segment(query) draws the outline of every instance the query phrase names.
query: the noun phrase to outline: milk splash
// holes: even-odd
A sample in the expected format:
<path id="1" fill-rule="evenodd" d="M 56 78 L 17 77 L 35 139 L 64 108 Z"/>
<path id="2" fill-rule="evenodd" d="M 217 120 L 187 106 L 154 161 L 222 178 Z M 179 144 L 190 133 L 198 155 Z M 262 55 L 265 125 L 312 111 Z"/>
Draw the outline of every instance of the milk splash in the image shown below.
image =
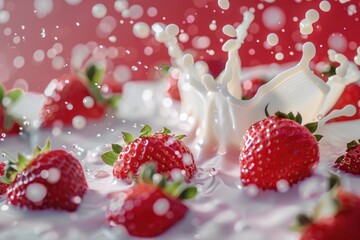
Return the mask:
<path id="1" fill-rule="evenodd" d="M 360 79 L 360 73 L 354 64 L 351 64 L 345 56 L 330 49 L 329 54 L 331 60 L 341 64 L 336 70 L 336 75 L 332 76 L 327 83 L 314 75 L 309 65 L 316 52 L 314 44 L 309 42 L 302 45 L 302 58 L 297 65 L 279 74 L 266 84 L 259 88 L 258 92 L 251 100 L 241 100 L 242 94 L 240 85 L 243 78 L 241 74 L 241 61 L 238 52 L 247 35 L 247 31 L 254 18 L 253 12 L 244 12 L 242 23 L 234 30 L 229 24 L 223 28 L 223 33 L 230 37 L 236 37 L 225 42 L 222 48 L 223 51 L 228 52 L 228 57 L 225 68 L 216 79 L 207 73 L 208 69 L 206 63 L 199 61 L 195 62 L 193 56 L 183 52 L 179 46 L 176 36 L 179 32 L 177 26 L 173 24 L 164 27 L 158 24 L 155 28 L 157 31 L 155 36 L 158 41 L 165 43 L 175 68 L 181 70 L 181 76 L 178 83 L 182 101 L 181 119 L 186 120 L 192 123 L 188 138 L 195 142 L 200 152 L 200 160 L 225 150 L 226 154 L 237 156 L 245 131 L 255 122 L 263 119 L 265 106 L 269 104 L 269 112 L 272 113 L 278 110 L 285 112 L 291 111 L 301 113 L 305 124 L 311 122 L 320 120 L 320 127 L 330 119 L 341 115 L 352 116 L 355 112 L 355 106 L 349 106 L 323 117 L 328 114 L 347 85 Z"/>

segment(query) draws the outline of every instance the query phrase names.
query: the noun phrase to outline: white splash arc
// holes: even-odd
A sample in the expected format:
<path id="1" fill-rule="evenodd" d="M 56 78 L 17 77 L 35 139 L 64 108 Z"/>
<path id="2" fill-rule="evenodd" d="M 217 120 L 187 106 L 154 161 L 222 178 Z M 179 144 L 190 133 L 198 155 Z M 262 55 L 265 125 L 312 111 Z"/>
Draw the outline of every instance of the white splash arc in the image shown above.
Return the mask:
<path id="1" fill-rule="evenodd" d="M 310 42 L 305 43 L 302 48 L 303 55 L 299 63 L 295 66 L 279 74 L 266 84 L 259 88 L 258 93 L 250 100 L 241 100 L 241 63 L 238 52 L 247 34 L 247 30 L 255 16 L 250 12 L 245 12 L 243 21 L 236 29 L 236 38 L 228 40 L 223 46 L 222 50 L 228 52 L 228 59 L 224 70 L 216 80 L 210 75 L 206 73 L 208 69 L 206 63 L 200 61 L 195 63 L 192 55 L 184 53 L 179 47 L 176 36 L 178 32 L 176 25 L 170 24 L 162 31 L 156 33 L 156 39 L 165 43 L 175 66 L 181 70 L 181 76 L 178 83 L 182 101 L 182 118 L 192 122 L 192 128 L 187 137 L 196 143 L 200 152 L 200 160 L 224 151 L 228 154 L 238 156 L 243 136 L 247 129 L 254 123 L 265 117 L 264 110 L 267 104 L 270 114 L 280 110 L 284 112 L 298 112 L 302 114 L 304 124 L 318 120 L 328 113 L 342 93 L 346 85 L 359 79 L 360 75 L 358 70 L 350 67 L 349 61 L 341 54 L 333 53 L 334 60 L 341 63 L 337 70 L 337 74 L 326 83 L 315 75 L 309 67 L 310 63 L 316 52 L 314 44 Z M 349 106 L 339 111 L 334 115 L 352 115 L 356 112 L 354 106 Z M 320 124 L 324 124 L 330 119 L 326 116 Z M 235 34 L 226 34 L 230 36 Z"/>

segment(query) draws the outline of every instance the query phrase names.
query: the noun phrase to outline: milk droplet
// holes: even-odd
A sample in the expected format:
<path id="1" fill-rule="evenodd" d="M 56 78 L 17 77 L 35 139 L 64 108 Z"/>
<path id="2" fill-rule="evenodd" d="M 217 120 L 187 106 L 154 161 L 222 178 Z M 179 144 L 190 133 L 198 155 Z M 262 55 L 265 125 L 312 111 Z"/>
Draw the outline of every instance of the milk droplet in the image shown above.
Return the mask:
<path id="1" fill-rule="evenodd" d="M 274 46 L 278 44 L 279 40 L 278 35 L 274 33 L 270 33 L 269 35 L 268 33 L 267 40 L 267 41 L 270 46 Z"/>
<path id="2" fill-rule="evenodd" d="M 321 1 L 319 5 L 320 9 L 324 12 L 329 12 L 331 8 L 331 4 L 327 1 Z"/>
<path id="3" fill-rule="evenodd" d="M 93 107 L 95 102 L 93 98 L 90 96 L 86 96 L 83 100 L 83 105 L 87 108 L 89 109 Z"/>
<path id="4" fill-rule="evenodd" d="M 79 115 L 75 116 L 72 120 L 72 124 L 75 129 L 83 129 L 86 125 L 87 121 L 86 120 L 83 116 Z"/>
<path id="5" fill-rule="evenodd" d="M 245 189 L 246 194 L 251 197 L 253 197 L 257 195 L 259 191 L 259 190 L 255 184 L 252 184 L 248 185 Z"/>
<path id="6" fill-rule="evenodd" d="M 230 37 L 235 37 L 236 35 L 236 30 L 233 26 L 228 24 L 229 25 L 225 25 L 222 30 L 224 34 Z"/>
<path id="7" fill-rule="evenodd" d="M 171 36 L 175 36 L 178 35 L 179 31 L 179 27 L 175 24 L 168 24 L 170 25 L 166 26 L 165 30 L 167 34 Z"/>
<path id="8" fill-rule="evenodd" d="M 189 154 L 184 154 L 182 160 L 185 166 L 186 165 L 191 165 L 192 161 L 191 155 Z"/>
<path id="9" fill-rule="evenodd" d="M 279 61 L 283 60 L 284 58 L 284 57 L 283 53 L 279 52 L 275 54 L 275 59 Z"/>
<path id="10" fill-rule="evenodd" d="M 80 196 L 76 196 L 71 200 L 76 204 L 80 204 L 82 200 Z"/>
<path id="11" fill-rule="evenodd" d="M 0 24 L 3 24 L 8 22 L 10 18 L 10 14 L 9 12 L 5 10 L 1 10 L 0 13 Z"/>
<path id="12" fill-rule="evenodd" d="M 312 24 L 318 21 L 319 19 L 319 15 L 318 11 L 315 10 L 315 9 L 311 9 L 307 11 L 305 15 L 305 17 L 309 22 L 310 23 Z"/>
<path id="13" fill-rule="evenodd" d="M 140 22 L 136 23 L 133 27 L 133 32 L 136 37 L 140 38 L 144 38 L 148 37 L 150 33 L 150 29 L 149 25 L 143 22 Z"/>
<path id="14" fill-rule="evenodd" d="M 161 216 L 165 215 L 169 210 L 170 206 L 168 199 L 162 198 L 157 200 L 156 201 L 153 206 L 153 210 L 156 215 Z"/>
<path id="15" fill-rule="evenodd" d="M 25 63 L 25 58 L 22 56 L 18 56 L 14 58 L 13 63 L 14 67 L 19 69 L 23 67 Z"/>
<path id="16" fill-rule="evenodd" d="M 59 169 L 55 168 L 51 168 L 48 170 L 48 174 L 47 181 L 52 184 L 53 184 L 57 183 L 60 179 L 61 175 L 61 171 Z"/>
<path id="17" fill-rule="evenodd" d="M 229 1 L 227 0 L 218 0 L 218 4 L 221 9 L 225 10 L 229 9 L 230 5 Z"/>
<path id="18" fill-rule="evenodd" d="M 99 4 L 95 4 L 92 8 L 92 14 L 95 18 L 99 18 L 99 19 L 104 17 L 107 13 L 107 9 L 105 5 L 103 4 L 97 3 Z"/>
<path id="19" fill-rule="evenodd" d="M 340 3 L 344 4 L 345 3 L 349 2 L 351 0 L 340 0 Z"/>
<path id="20" fill-rule="evenodd" d="M 329 36 L 328 40 L 328 44 L 329 48 L 333 49 L 338 52 L 344 52 L 347 48 L 347 39 L 340 33 L 333 33 Z"/>
<path id="21" fill-rule="evenodd" d="M 288 191 L 290 187 L 288 182 L 286 180 L 282 179 L 280 180 L 276 183 L 277 190 L 282 193 L 284 193 Z"/>
<path id="22" fill-rule="evenodd" d="M 27 186 L 25 194 L 26 198 L 35 203 L 41 202 L 46 196 L 47 195 L 47 191 L 46 187 L 42 184 L 38 183 L 32 183 Z"/>

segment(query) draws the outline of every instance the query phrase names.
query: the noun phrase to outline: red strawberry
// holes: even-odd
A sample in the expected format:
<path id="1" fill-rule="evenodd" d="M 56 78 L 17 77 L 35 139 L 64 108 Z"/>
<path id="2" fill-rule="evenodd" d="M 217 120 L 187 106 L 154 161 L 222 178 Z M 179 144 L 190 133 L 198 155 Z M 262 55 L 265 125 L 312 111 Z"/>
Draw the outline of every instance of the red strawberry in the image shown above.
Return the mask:
<path id="1" fill-rule="evenodd" d="M 242 98 L 243 100 L 247 100 L 253 98 L 257 92 L 260 87 L 266 83 L 267 82 L 263 79 L 257 78 L 253 79 L 250 79 L 246 80 L 241 83 L 242 93 L 243 97 Z"/>
<path id="2" fill-rule="evenodd" d="M 359 239 L 360 233 L 360 229 L 358 226 L 358 222 L 360 218 L 360 197 L 352 193 L 346 191 L 340 187 L 336 187 L 325 195 L 316 209 L 315 216 L 309 218 L 303 215 L 300 215 L 299 222 L 302 226 L 302 232 L 300 240 L 339 240 L 344 239 L 351 240 L 355 240 Z M 323 212 L 327 213 L 326 216 L 321 216 Z M 323 203 L 327 202 L 327 204 Z"/>
<path id="3" fill-rule="evenodd" d="M 334 165 L 334 167 L 339 169 L 347 173 L 355 174 L 356 175 L 360 175 L 360 144 L 356 141 L 355 140 L 347 144 L 347 147 L 346 154 L 339 157 L 336 161 Z"/>
<path id="4" fill-rule="evenodd" d="M 266 118 L 252 125 L 247 131 L 244 137 L 244 143 L 241 149 L 240 156 L 241 182 L 246 186 L 253 184 L 259 188 L 264 190 L 271 189 L 276 190 L 280 180 L 285 181 L 290 186 L 312 175 L 313 170 L 319 160 L 319 148 L 316 140 L 322 137 L 318 135 L 313 136 L 312 133 L 317 129 L 317 123 L 313 123 L 302 126 L 300 113 L 295 117 L 291 112 L 287 115 L 279 112 L 274 116 L 269 116 L 266 109 Z"/>
<path id="5" fill-rule="evenodd" d="M 0 136 L 4 134 L 14 134 L 19 133 L 20 130 L 20 126 L 16 121 L 13 116 L 9 115 L 7 111 L 8 103 L 9 105 L 15 102 L 21 97 L 22 93 L 22 91 L 18 89 L 14 89 L 7 92 L 6 93 L 4 88 L 0 83 Z"/>
<path id="6" fill-rule="evenodd" d="M 155 171 L 155 166 L 150 164 L 140 175 L 141 177 L 138 184 L 125 191 L 119 192 L 112 195 L 112 199 L 107 214 L 107 219 L 112 226 L 121 225 L 125 227 L 130 235 L 138 237 L 154 237 L 160 235 L 171 227 L 184 217 L 188 210 L 187 206 L 180 201 L 182 199 L 189 199 L 195 196 L 197 191 L 195 187 L 189 187 L 185 189 L 181 189 L 180 182 L 166 183 L 164 175 L 157 185 L 152 181 Z"/>
<path id="7" fill-rule="evenodd" d="M 328 122 L 336 122 L 353 120 L 360 119 L 360 108 L 359 104 L 360 98 L 360 87 L 357 83 L 353 83 L 348 85 L 347 85 L 338 101 L 336 103 L 330 111 L 337 109 L 341 109 L 347 105 L 350 104 L 354 105 L 356 108 L 356 112 L 354 116 L 348 117 L 344 116 L 336 118 Z"/>
<path id="8" fill-rule="evenodd" d="M 62 150 L 58 150 L 48 151 L 50 147 L 48 143 L 43 150 L 37 148 L 34 158 L 30 161 L 20 154 L 18 155 L 19 159 L 16 163 L 16 165 L 9 163 L 6 175 L 8 182 L 12 182 L 8 189 L 7 200 L 8 203 L 21 208 L 25 208 L 34 210 L 49 209 L 65 210 L 70 211 L 75 211 L 80 203 L 83 196 L 87 189 L 87 185 L 82 167 L 79 161 L 70 154 Z"/>
<path id="9" fill-rule="evenodd" d="M 101 119 L 104 115 L 108 106 L 113 106 L 119 98 L 117 97 L 111 97 L 106 99 L 101 93 L 99 88 L 102 78 L 101 70 L 96 68 L 95 66 L 91 66 L 87 71 L 86 76 L 83 80 L 80 76 L 74 75 L 65 75 L 59 78 L 53 79 L 48 86 L 44 93 L 46 97 L 46 101 L 42 107 L 41 116 L 42 127 L 52 127 L 57 124 L 68 126 L 71 126 L 77 117 L 82 117 L 88 120 L 96 120 Z"/>
<path id="10" fill-rule="evenodd" d="M 167 84 L 166 91 L 169 96 L 173 99 L 179 101 L 181 101 L 181 98 L 178 86 L 178 80 L 170 76 L 167 79 Z"/>
<path id="11" fill-rule="evenodd" d="M 185 136 L 178 136 L 170 135 L 170 130 L 165 128 L 163 132 L 153 134 L 151 133 L 152 129 L 147 124 L 141 131 L 142 134 L 136 139 L 131 135 L 127 133 L 123 133 L 124 140 L 128 144 L 123 148 L 115 144 L 112 145 L 113 149 L 103 154 L 102 157 L 105 163 L 114 166 L 113 173 L 115 177 L 123 179 L 131 179 L 134 175 L 136 176 L 141 165 L 151 162 L 156 164 L 158 172 L 169 176 L 169 173 L 174 169 L 181 170 L 185 177 L 185 180 L 188 181 L 192 178 L 196 171 L 196 167 L 193 155 L 189 149 L 181 140 Z"/>
<path id="12" fill-rule="evenodd" d="M 4 194 L 4 192 L 5 194 L 9 186 L 9 184 L 1 182 L 0 183 L 0 195 Z M 6 164 L 4 162 L 0 162 L 0 178 L 4 177 L 5 175 L 5 170 Z"/>

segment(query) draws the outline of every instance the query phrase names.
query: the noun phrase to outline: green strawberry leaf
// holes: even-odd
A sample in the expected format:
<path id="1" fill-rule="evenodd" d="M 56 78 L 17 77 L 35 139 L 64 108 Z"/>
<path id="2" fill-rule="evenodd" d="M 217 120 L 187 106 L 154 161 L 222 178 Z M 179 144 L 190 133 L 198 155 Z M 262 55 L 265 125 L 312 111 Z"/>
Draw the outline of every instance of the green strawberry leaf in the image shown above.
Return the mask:
<path id="1" fill-rule="evenodd" d="M 166 177 L 164 175 L 156 173 L 156 174 L 153 175 L 152 180 L 153 184 L 157 185 L 159 188 L 164 189 L 166 185 Z"/>
<path id="2" fill-rule="evenodd" d="M 331 190 L 339 187 L 341 184 L 340 178 L 336 175 L 334 174 L 330 174 L 330 176 L 328 180 L 328 190 Z"/>
<path id="3" fill-rule="evenodd" d="M 287 115 L 287 118 L 291 120 L 295 120 L 295 117 L 293 113 L 291 112 L 290 111 Z"/>
<path id="4" fill-rule="evenodd" d="M 271 115 L 269 113 L 268 110 L 269 103 L 265 106 L 265 116 L 268 117 Z"/>
<path id="5" fill-rule="evenodd" d="M 311 122 L 313 123 L 309 123 L 303 126 L 305 127 L 312 133 L 314 133 L 316 130 L 318 126 L 318 123 L 316 122 Z"/>
<path id="6" fill-rule="evenodd" d="M 153 176 L 156 172 L 156 168 L 155 164 L 151 164 L 142 165 L 140 169 L 139 168 L 139 173 L 140 179 L 139 177 L 140 182 L 145 183 L 152 184 L 153 182 Z"/>
<path id="7" fill-rule="evenodd" d="M 95 64 L 90 64 L 86 70 L 86 76 L 93 84 L 97 85 L 101 84 L 102 81 L 104 76 L 104 69 L 102 68 L 98 68 Z"/>
<path id="8" fill-rule="evenodd" d="M 2 99 L 4 98 L 5 94 L 5 89 L 3 85 L 1 83 L 0 86 L 0 105 L 2 105 Z"/>
<path id="9" fill-rule="evenodd" d="M 113 166 L 115 162 L 116 162 L 118 158 L 118 154 L 113 151 L 112 152 L 111 150 L 106 152 L 101 155 L 101 158 L 105 164 L 112 166 Z"/>
<path id="10" fill-rule="evenodd" d="M 343 154 L 342 156 L 338 157 L 335 162 L 335 163 L 339 163 L 342 162 L 345 157 Z"/>
<path id="11" fill-rule="evenodd" d="M 117 107 L 120 101 L 122 96 L 119 94 L 118 94 L 111 96 L 108 100 L 108 105 L 109 105 L 111 109 L 116 110 Z"/>
<path id="12" fill-rule="evenodd" d="M 6 97 L 7 97 L 12 101 L 10 102 L 14 103 L 21 97 L 23 92 L 21 91 L 23 90 L 17 89 L 12 89 L 14 90 L 9 90 L 11 91 L 7 92 Z"/>
<path id="13" fill-rule="evenodd" d="M 179 198 L 179 199 L 184 200 L 190 199 L 196 196 L 197 192 L 197 188 L 195 186 L 191 186 L 186 188 L 180 193 Z"/>
<path id="14" fill-rule="evenodd" d="M 350 150 L 358 146 L 359 144 L 354 140 L 348 143 L 347 144 L 347 150 Z"/>
<path id="15" fill-rule="evenodd" d="M 282 112 L 278 111 L 275 113 L 275 116 L 281 118 L 285 118 L 289 119 L 288 115 Z"/>
<path id="16" fill-rule="evenodd" d="M 177 135 L 175 137 L 177 140 L 181 140 L 187 136 L 185 135 Z"/>
<path id="17" fill-rule="evenodd" d="M 151 135 L 152 133 L 152 129 L 149 125 L 145 125 L 140 131 L 140 133 L 143 133 L 138 137 L 147 137 Z"/>
<path id="18" fill-rule="evenodd" d="M 111 145 L 113 152 L 117 153 L 115 154 L 120 154 L 122 150 L 122 147 L 118 144 L 111 144 Z"/>
<path id="19" fill-rule="evenodd" d="M 317 142 L 319 142 L 323 137 L 323 136 L 318 134 L 314 134 L 315 139 L 316 137 Z"/>
<path id="20" fill-rule="evenodd" d="M 302 117 L 300 113 L 296 113 L 298 114 L 295 116 L 295 121 L 301 125 L 302 121 Z"/>
<path id="21" fill-rule="evenodd" d="M 162 130 L 161 134 L 167 135 L 171 133 L 171 130 L 165 127 L 164 126 L 163 132 Z"/>
<path id="22" fill-rule="evenodd" d="M 5 113 L 4 117 L 4 121 L 3 125 L 5 130 L 11 130 L 14 125 L 14 121 L 13 117 Z"/>
<path id="23" fill-rule="evenodd" d="M 135 138 L 134 137 L 132 134 L 126 132 L 122 132 L 122 136 L 124 140 L 127 145 L 131 143 L 133 141 L 134 141 Z"/>
<path id="24" fill-rule="evenodd" d="M 171 196 L 178 198 L 179 194 L 180 196 L 181 191 L 180 190 L 182 189 L 180 189 L 183 183 L 183 181 L 175 181 L 173 182 L 172 182 L 166 185 L 164 191 L 165 189 L 165 192 L 169 194 Z"/>

